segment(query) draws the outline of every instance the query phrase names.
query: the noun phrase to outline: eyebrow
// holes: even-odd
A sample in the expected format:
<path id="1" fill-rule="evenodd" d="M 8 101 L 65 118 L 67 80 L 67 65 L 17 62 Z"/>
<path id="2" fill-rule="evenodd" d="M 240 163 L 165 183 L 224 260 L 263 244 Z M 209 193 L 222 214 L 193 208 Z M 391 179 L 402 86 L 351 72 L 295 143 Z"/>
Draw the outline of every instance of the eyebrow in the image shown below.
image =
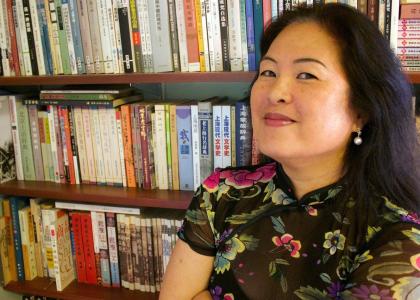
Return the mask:
<path id="1" fill-rule="evenodd" d="M 293 63 L 304 63 L 311 62 L 316 63 L 321 65 L 325 68 L 327 68 L 325 64 L 317 59 L 311 58 L 307 57 L 309 58 L 299 58 L 294 60 Z M 275 63 L 277 63 L 277 61 L 273 58 L 269 56 L 266 56 L 262 57 L 261 61 L 267 60 L 271 61 Z"/>

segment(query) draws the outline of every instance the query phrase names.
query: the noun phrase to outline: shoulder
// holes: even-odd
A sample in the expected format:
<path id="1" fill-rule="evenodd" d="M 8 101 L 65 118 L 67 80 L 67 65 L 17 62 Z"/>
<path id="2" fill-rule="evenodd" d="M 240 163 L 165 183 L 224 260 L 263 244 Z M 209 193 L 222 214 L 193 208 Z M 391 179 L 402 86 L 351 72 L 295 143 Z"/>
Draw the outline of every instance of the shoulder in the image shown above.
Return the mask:
<path id="1" fill-rule="evenodd" d="M 225 186 L 236 189 L 245 189 L 260 184 L 264 184 L 272 180 L 276 173 L 276 162 L 272 162 L 253 166 L 235 167 L 230 167 L 221 169 L 217 169 L 208 177 L 203 181 L 202 185 L 204 189 L 210 193 L 213 193 Z"/>

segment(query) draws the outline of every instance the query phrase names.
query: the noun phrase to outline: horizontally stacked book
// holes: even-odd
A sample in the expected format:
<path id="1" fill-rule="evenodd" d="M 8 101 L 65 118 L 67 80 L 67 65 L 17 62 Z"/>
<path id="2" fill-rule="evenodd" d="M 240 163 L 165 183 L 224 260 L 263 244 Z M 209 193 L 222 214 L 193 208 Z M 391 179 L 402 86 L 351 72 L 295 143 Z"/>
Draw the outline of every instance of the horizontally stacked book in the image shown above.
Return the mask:
<path id="1" fill-rule="evenodd" d="M 15 172 L 18 180 L 32 180 L 76 184 L 80 183 L 131 187 L 139 187 L 146 189 L 194 190 L 217 167 L 242 166 L 251 164 L 252 148 L 252 136 L 249 104 L 247 100 L 233 101 L 217 97 L 200 101 L 184 101 L 168 102 L 160 100 L 144 100 L 140 92 L 132 88 L 112 90 L 42 90 L 39 96 L 13 95 L 0 96 L 3 147 L 6 157 L 3 161 L 2 181 L 13 179 Z"/>
<path id="2" fill-rule="evenodd" d="M 398 30 L 398 45 L 397 54 L 401 62 L 402 68 L 405 71 L 412 72 L 416 72 L 420 71 L 420 0 L 401 0 L 400 15 Z"/>
<path id="3" fill-rule="evenodd" d="M 177 239 L 176 232 L 180 225 L 180 212 L 162 212 L 158 214 L 154 211 L 140 213 L 140 209 L 132 208 L 82 204 L 65 202 L 56 202 L 48 200 L 0 196 L 0 236 L 2 243 L 0 250 L 1 266 L 0 275 L 6 285 L 11 281 L 32 280 L 37 277 L 46 277 L 54 280 L 58 291 L 62 291 L 73 281 L 109 287 L 121 287 L 148 292 L 160 291 L 160 285 L 173 248 Z"/>

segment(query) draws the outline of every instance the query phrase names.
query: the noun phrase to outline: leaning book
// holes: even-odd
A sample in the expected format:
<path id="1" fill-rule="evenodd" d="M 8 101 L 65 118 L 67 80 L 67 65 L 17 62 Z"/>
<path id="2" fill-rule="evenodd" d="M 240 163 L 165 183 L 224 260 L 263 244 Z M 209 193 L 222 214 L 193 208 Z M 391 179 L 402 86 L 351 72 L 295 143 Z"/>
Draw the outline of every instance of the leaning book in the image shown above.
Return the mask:
<path id="1" fill-rule="evenodd" d="M 16 178 L 16 174 L 15 161 L 14 151 L 11 128 L 11 123 L 9 111 L 9 103 L 7 94 L 0 96 L 0 155 L 0 183 L 2 183 Z"/>

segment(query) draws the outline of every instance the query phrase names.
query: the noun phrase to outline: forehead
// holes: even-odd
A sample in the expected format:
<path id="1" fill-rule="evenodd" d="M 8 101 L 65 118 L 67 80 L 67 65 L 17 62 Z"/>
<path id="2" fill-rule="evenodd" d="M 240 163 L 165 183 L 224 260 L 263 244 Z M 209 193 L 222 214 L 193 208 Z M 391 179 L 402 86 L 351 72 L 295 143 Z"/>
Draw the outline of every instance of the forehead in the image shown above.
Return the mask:
<path id="1" fill-rule="evenodd" d="M 309 57 L 313 57 L 321 60 L 327 63 L 340 63 L 340 58 L 341 52 L 337 42 L 322 26 L 315 22 L 311 21 L 307 21 L 305 22 L 293 23 L 287 26 L 283 31 L 279 33 L 270 46 L 267 55 L 273 57 L 283 60 L 289 58 L 294 59 L 302 56 Z"/>

